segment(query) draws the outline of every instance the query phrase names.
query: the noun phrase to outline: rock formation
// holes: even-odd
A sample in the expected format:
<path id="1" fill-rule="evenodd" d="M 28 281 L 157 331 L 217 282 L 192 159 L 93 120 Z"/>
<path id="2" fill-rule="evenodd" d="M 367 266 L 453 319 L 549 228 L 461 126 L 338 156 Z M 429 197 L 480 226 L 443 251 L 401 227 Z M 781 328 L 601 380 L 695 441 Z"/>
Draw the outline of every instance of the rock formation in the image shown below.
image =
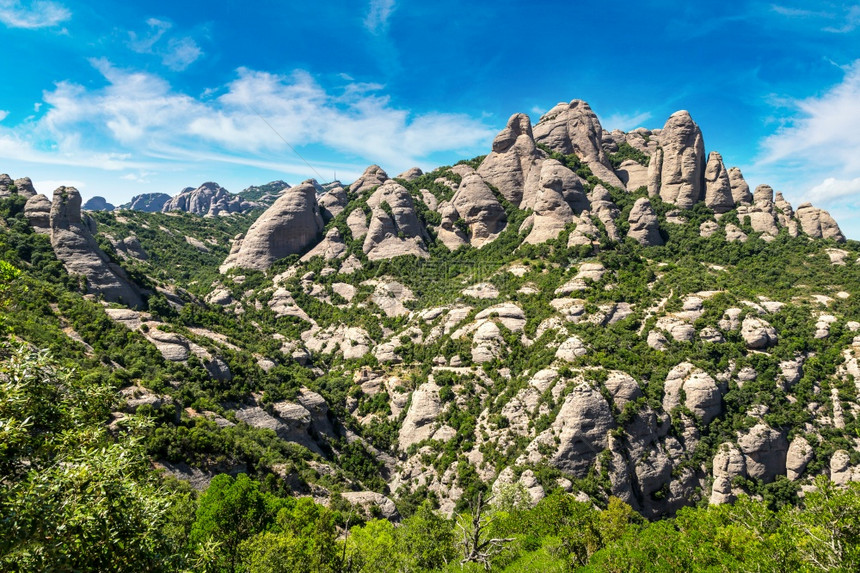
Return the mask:
<path id="1" fill-rule="evenodd" d="M 731 167 L 728 171 L 732 197 L 735 204 L 747 203 L 751 203 L 753 199 L 749 186 L 745 180 L 740 169 L 737 167 Z"/>
<path id="2" fill-rule="evenodd" d="M 25 204 L 24 213 L 30 225 L 37 233 L 50 234 L 51 201 L 44 194 L 38 194 L 29 198 Z"/>
<path id="3" fill-rule="evenodd" d="M 492 151 L 481 164 L 478 170 L 479 175 L 488 183 L 496 187 L 507 200 L 516 206 L 520 205 L 529 178 L 539 178 L 538 164 L 544 155 L 536 146 L 529 117 L 524 114 L 514 114 L 508 121 L 507 126 L 495 138 L 492 145 Z"/>
<path id="4" fill-rule="evenodd" d="M 377 165 L 368 166 L 360 177 L 350 185 L 350 192 L 358 196 L 363 194 L 381 185 L 390 178 L 382 168 Z"/>
<path id="5" fill-rule="evenodd" d="M 119 208 L 153 213 L 160 212 L 166 203 L 171 200 L 170 195 L 163 193 L 148 193 L 134 196 L 129 203 L 123 204 Z"/>
<path id="6" fill-rule="evenodd" d="M 74 187 L 59 187 L 54 193 L 50 214 L 51 243 L 57 257 L 64 265 L 70 274 L 81 275 L 86 278 L 88 291 L 103 296 L 105 300 L 120 303 L 137 308 L 142 306 L 143 300 L 138 289 L 127 277 L 121 268 L 110 260 L 99 248 L 93 236 L 94 221 L 81 218 L 81 196 Z"/>
<path id="7" fill-rule="evenodd" d="M 658 219 L 652 208 L 650 201 L 644 197 L 640 197 L 634 204 L 629 214 L 628 219 L 630 226 L 627 236 L 646 246 L 657 246 L 665 244 L 659 232 Z"/>
<path id="8" fill-rule="evenodd" d="M 836 222 L 827 211 L 815 208 L 809 203 L 803 203 L 798 207 L 796 216 L 804 233 L 809 237 L 830 239 L 840 242 L 845 242 L 845 238 Z"/>
<path id="9" fill-rule="evenodd" d="M 704 143 L 701 131 L 688 112 L 682 110 L 671 115 L 664 126 L 659 138 L 662 151 L 659 194 L 664 201 L 676 205 L 681 208 L 689 208 L 702 200 L 705 162 L 704 151 Z"/>
<path id="10" fill-rule="evenodd" d="M 590 168 L 593 174 L 606 183 L 615 187 L 624 188 L 624 185 L 615 173 L 602 146 L 603 130 L 597 117 L 588 104 L 581 100 L 573 100 L 569 104 L 559 103 L 542 117 L 534 129 L 534 138 L 536 142 L 545 144 L 555 151 L 566 155 L 575 154 Z"/>
<path id="11" fill-rule="evenodd" d="M 429 256 L 426 249 L 427 235 L 417 216 L 412 198 L 407 190 L 393 180 L 382 185 L 368 198 L 367 203 L 371 210 L 371 220 L 364 241 L 363 250 L 370 260 L 381 260 L 403 255 L 413 255 L 421 257 Z"/>
<path id="12" fill-rule="evenodd" d="M 584 190 L 582 180 L 574 173 L 556 160 L 548 159 L 541 166 L 539 189 L 537 196 L 531 206 L 534 210 L 534 215 L 532 219 L 532 229 L 525 242 L 533 244 L 538 244 L 557 237 L 567 224 L 573 220 L 573 216 L 589 209 L 590 205 Z"/>
<path id="13" fill-rule="evenodd" d="M 182 211 L 203 216 L 217 216 L 250 210 L 254 206 L 239 196 L 233 195 L 216 183 L 212 182 L 206 182 L 196 189 L 190 188 L 185 188 L 176 196 L 172 198 L 163 205 L 162 212 L 167 213 L 171 211 Z"/>
<path id="14" fill-rule="evenodd" d="M 323 223 L 316 197 L 316 188 L 311 182 L 307 181 L 288 190 L 268 209 L 251 226 L 245 236 L 234 244 L 234 249 L 221 267 L 222 272 L 234 267 L 264 270 L 271 266 L 275 261 L 288 255 L 301 253 L 316 242 L 323 229 Z"/>
<path id="15" fill-rule="evenodd" d="M 107 202 L 105 198 L 100 196 L 94 196 L 84 203 L 81 210 L 92 211 L 113 211 L 115 207 L 113 204 Z"/>
<path id="16" fill-rule="evenodd" d="M 468 231 L 467 241 L 473 246 L 479 248 L 495 239 L 504 228 L 507 220 L 505 212 L 498 200 L 479 175 L 474 173 L 464 177 L 451 201 L 450 207 L 455 211 L 446 210 L 446 216 L 450 220 L 454 214 L 462 221 Z"/>
<path id="17" fill-rule="evenodd" d="M 722 156 L 713 150 L 709 155 L 704 174 L 705 184 L 705 204 L 716 213 L 723 213 L 729 211 L 734 208 L 734 200 L 729 176 L 723 163 Z"/>

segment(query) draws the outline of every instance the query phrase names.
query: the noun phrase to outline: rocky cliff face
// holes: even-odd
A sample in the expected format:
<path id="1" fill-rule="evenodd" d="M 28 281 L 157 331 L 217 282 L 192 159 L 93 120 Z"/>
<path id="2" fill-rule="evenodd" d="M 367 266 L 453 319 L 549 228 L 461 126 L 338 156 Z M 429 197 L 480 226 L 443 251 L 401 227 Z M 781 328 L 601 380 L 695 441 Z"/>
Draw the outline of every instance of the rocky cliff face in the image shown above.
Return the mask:
<path id="1" fill-rule="evenodd" d="M 310 182 L 305 182 L 287 190 L 248 230 L 244 237 L 237 240 L 231 253 L 222 266 L 222 271 L 235 267 L 264 270 L 268 268 L 274 261 L 292 254 L 298 254 L 312 246 L 321 238 L 323 223 L 316 197 L 316 187 Z"/>
<path id="2" fill-rule="evenodd" d="M 238 212 L 243 212 L 251 209 L 254 205 L 238 196 L 231 194 L 215 182 L 207 182 L 196 188 L 185 188 L 176 196 L 172 198 L 163 205 L 162 212 L 181 211 L 204 216 L 223 216 Z"/>
<path id="3" fill-rule="evenodd" d="M 80 193 L 73 187 L 61 187 L 55 190 L 50 212 L 49 223 L 51 243 L 57 257 L 64 265 L 69 273 L 85 277 L 88 292 L 102 296 L 106 301 L 117 302 L 133 308 L 142 307 L 143 301 L 139 290 L 129 279 L 118 265 L 110 261 L 98 246 L 93 235 L 95 228 L 95 222 L 87 216 L 82 217 Z M 43 224 L 44 201 L 36 199 L 43 196 L 38 195 L 29 201 L 31 222 L 34 226 Z"/>

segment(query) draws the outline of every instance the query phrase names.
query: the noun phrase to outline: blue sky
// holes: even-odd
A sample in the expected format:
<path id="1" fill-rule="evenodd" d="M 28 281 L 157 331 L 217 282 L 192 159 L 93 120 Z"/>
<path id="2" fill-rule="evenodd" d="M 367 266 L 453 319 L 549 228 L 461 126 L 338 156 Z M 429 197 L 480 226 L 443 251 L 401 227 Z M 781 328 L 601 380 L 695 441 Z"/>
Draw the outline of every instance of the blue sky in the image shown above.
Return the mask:
<path id="1" fill-rule="evenodd" d="M 493 138 L 513 112 L 527 112 L 534 122 L 558 101 L 588 100 L 606 128 L 661 127 L 671 112 L 686 108 L 703 129 L 707 151 L 720 150 L 727 164 L 741 167 L 750 184 L 769 183 L 796 206 L 807 199 L 832 212 L 850 238 L 860 239 L 860 4 L 833 2 L 606 2 L 402 0 L 207 2 L 29 0 L 0 0 L 0 75 L 0 172 L 33 178 L 39 191 L 49 194 L 59 184 L 74 184 L 87 197 L 100 194 L 116 204 L 143 192 L 175 192 L 213 179 L 232 191 L 280 178 L 292 183 L 308 178 L 352 180 L 370 163 L 378 163 L 393 175 L 413 165 L 429 168 L 486 153 Z M 312 167 L 295 155 L 284 141 L 296 148 Z"/>

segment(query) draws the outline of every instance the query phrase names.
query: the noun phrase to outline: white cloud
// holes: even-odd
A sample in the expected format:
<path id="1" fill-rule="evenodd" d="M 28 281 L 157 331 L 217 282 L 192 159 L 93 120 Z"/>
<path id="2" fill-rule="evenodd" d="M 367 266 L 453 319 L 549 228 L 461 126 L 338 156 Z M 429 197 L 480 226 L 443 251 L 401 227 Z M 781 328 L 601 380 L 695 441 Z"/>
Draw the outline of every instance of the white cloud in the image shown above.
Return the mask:
<path id="1" fill-rule="evenodd" d="M 642 127 L 644 122 L 652 117 L 651 112 L 638 112 L 633 115 L 616 113 L 609 116 L 602 122 L 603 127 L 608 130 L 619 129 L 623 131 L 629 131 L 638 127 Z"/>
<path id="2" fill-rule="evenodd" d="M 813 202 L 819 202 L 823 204 L 829 204 L 836 201 L 847 199 L 854 199 L 854 202 L 860 204 L 860 177 L 848 180 L 838 179 L 829 176 L 825 180 L 811 188 L 806 194 L 806 198 Z"/>
<path id="3" fill-rule="evenodd" d="M 364 22 L 366 29 L 373 34 L 381 34 L 386 32 L 388 28 L 389 19 L 396 7 L 395 0 L 370 0 L 369 10 Z"/>
<path id="4" fill-rule="evenodd" d="M 163 65 L 174 71 L 183 71 L 203 55 L 203 51 L 191 36 L 165 37 L 173 27 L 172 23 L 155 18 L 149 18 L 146 23 L 149 28 L 147 33 L 140 35 L 133 31 L 129 31 L 129 40 L 127 44 L 130 49 L 136 53 L 156 55 L 161 58 Z"/>
<path id="5" fill-rule="evenodd" d="M 3 121 L 9 115 L 9 111 L 5 110 L 0 110 L 0 121 Z"/>
<path id="6" fill-rule="evenodd" d="M 360 160 L 385 165 L 387 169 L 402 170 L 416 164 L 426 166 L 435 153 L 457 151 L 465 155 L 490 141 L 495 132 L 478 120 L 465 115 L 442 113 L 415 114 L 393 106 L 380 85 L 353 83 L 335 92 L 325 89 L 309 74 L 300 70 L 286 76 L 240 68 L 234 81 L 211 91 L 220 97 L 195 98 L 174 90 L 166 80 L 154 74 L 117 68 L 106 59 L 95 59 L 90 62 L 105 77 L 106 86 L 94 89 L 62 81 L 44 95 L 46 110 L 40 119 L 26 122 L 12 130 L 0 131 L 0 155 L 7 151 L 19 160 L 87 165 L 116 170 L 159 170 L 167 163 L 211 161 L 281 169 L 292 154 L 280 137 L 297 147 L 312 146 L 327 148 L 328 155 L 347 154 L 350 165 Z M 350 169 L 341 163 L 330 165 L 341 173 Z M 295 173 L 308 171 L 297 162 Z"/>
<path id="7" fill-rule="evenodd" d="M 860 174 L 860 155 L 857 151 L 860 147 L 860 59 L 848 68 L 843 81 L 821 96 L 787 102 L 795 113 L 777 133 L 765 139 L 763 143 L 763 154 L 760 163 L 769 164 L 780 162 L 795 166 L 805 166 L 817 170 L 824 168 L 836 170 L 838 176 L 852 178 Z"/>
<path id="8" fill-rule="evenodd" d="M 64 6 L 56 2 L 41 0 L 30 2 L 22 2 L 18 0 L 0 0 L 0 21 L 12 28 L 35 29 L 54 26 L 71 18 L 71 12 Z"/>

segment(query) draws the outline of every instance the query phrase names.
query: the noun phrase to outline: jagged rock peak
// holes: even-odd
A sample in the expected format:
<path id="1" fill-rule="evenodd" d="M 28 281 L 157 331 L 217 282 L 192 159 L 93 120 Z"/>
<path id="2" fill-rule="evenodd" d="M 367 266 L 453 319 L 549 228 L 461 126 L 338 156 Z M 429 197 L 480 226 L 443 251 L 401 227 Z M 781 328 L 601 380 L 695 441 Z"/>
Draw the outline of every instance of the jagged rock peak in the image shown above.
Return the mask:
<path id="1" fill-rule="evenodd" d="M 119 266 L 111 262 L 98 246 L 93 235 L 95 231 L 95 223 L 88 215 L 81 216 L 81 196 L 75 187 L 60 187 L 55 190 L 50 212 L 50 233 L 52 246 L 57 257 L 64 265 L 70 274 L 82 275 L 86 277 L 88 291 L 103 296 L 108 302 L 118 302 L 129 306 L 138 308 L 143 305 L 143 300 L 138 289 L 128 278 Z M 37 199 L 38 195 L 27 202 Z"/>
<path id="2" fill-rule="evenodd" d="M 538 244 L 557 237 L 567 224 L 573 221 L 573 215 L 590 209 L 590 204 L 584 190 L 583 182 L 576 174 L 556 160 L 548 159 L 541 165 L 540 188 L 533 204 L 534 214 L 532 218 L 532 229 L 525 241 L 532 244 Z"/>
<path id="3" fill-rule="evenodd" d="M 222 272 L 234 267 L 262 270 L 267 269 L 277 260 L 293 254 L 301 253 L 319 240 L 324 226 L 317 200 L 316 188 L 311 182 L 305 182 L 285 191 L 250 227 L 244 238 L 237 240 L 230 254 L 221 267 Z"/>
<path id="4" fill-rule="evenodd" d="M 814 207 L 809 203 L 804 203 L 797 207 L 796 217 L 799 222 L 804 233 L 810 237 L 815 238 L 819 238 L 832 239 L 838 242 L 845 242 L 846 239 L 841 230 L 836 222 L 828 212 Z"/>
<path id="5" fill-rule="evenodd" d="M 167 213 L 171 211 L 181 211 L 204 216 L 212 216 L 227 215 L 238 212 L 243 212 L 253 208 L 252 204 L 240 197 L 230 193 L 215 182 L 206 182 L 196 189 L 185 188 L 182 192 L 165 203 L 162 208 L 162 212 Z"/>
<path id="6" fill-rule="evenodd" d="M 685 209 L 691 207 L 703 199 L 703 189 L 705 162 L 703 137 L 700 128 L 685 109 L 671 115 L 660 134 L 660 143 L 663 150 L 659 194 L 664 201 Z"/>
<path id="7" fill-rule="evenodd" d="M 389 179 L 387 173 L 379 166 L 374 164 L 367 167 L 361 176 L 350 185 L 350 191 L 355 194 L 359 195 L 381 185 Z"/>
<path id="8" fill-rule="evenodd" d="M 29 177 L 22 177 L 14 181 L 18 194 L 25 197 L 29 199 L 37 194 L 37 193 L 31 180 Z"/>
<path id="9" fill-rule="evenodd" d="M 648 246 L 655 246 L 665 244 L 659 232 L 658 219 L 648 198 L 640 197 L 634 204 L 629 214 L 628 219 L 630 226 L 628 236 L 643 245 Z"/>
<path id="10" fill-rule="evenodd" d="M 130 202 L 120 205 L 119 209 L 126 209 L 152 213 L 161 212 L 165 204 L 172 199 L 169 194 L 163 193 L 147 193 L 134 196 Z"/>
<path id="11" fill-rule="evenodd" d="M 29 177 L 20 178 L 14 181 L 11 178 L 8 174 L 0 174 L 0 198 L 5 198 L 15 193 L 28 199 L 36 194 L 36 192 Z"/>
<path id="12" fill-rule="evenodd" d="M 545 155 L 536 147 L 529 117 L 521 112 L 510 117 L 505 128 L 496 136 L 492 147 L 493 151 L 487 156 L 479 167 L 478 173 L 488 183 L 496 187 L 506 199 L 515 205 L 520 207 L 526 188 L 531 184 L 536 186 L 539 173 L 536 167 Z"/>
<path id="13" fill-rule="evenodd" d="M 724 213 L 734 208 L 734 203 L 729 175 L 724 165 L 722 157 L 718 152 L 712 151 L 709 155 L 704 175 L 705 181 L 705 202 L 708 207 L 716 213 Z"/>
<path id="14" fill-rule="evenodd" d="M 104 197 L 99 196 L 95 196 L 90 198 L 87 202 L 83 204 L 82 209 L 88 211 L 113 211 L 115 208 L 115 206 L 107 201 Z"/>
<path id="15" fill-rule="evenodd" d="M 590 167 L 593 174 L 612 186 L 623 188 L 624 185 L 614 172 L 602 145 L 604 134 L 602 127 L 596 115 L 587 103 L 581 100 L 573 100 L 568 104 L 560 103 L 542 117 L 534 129 L 534 138 L 536 142 L 545 144 L 555 151 L 564 154 L 575 154 Z"/>

